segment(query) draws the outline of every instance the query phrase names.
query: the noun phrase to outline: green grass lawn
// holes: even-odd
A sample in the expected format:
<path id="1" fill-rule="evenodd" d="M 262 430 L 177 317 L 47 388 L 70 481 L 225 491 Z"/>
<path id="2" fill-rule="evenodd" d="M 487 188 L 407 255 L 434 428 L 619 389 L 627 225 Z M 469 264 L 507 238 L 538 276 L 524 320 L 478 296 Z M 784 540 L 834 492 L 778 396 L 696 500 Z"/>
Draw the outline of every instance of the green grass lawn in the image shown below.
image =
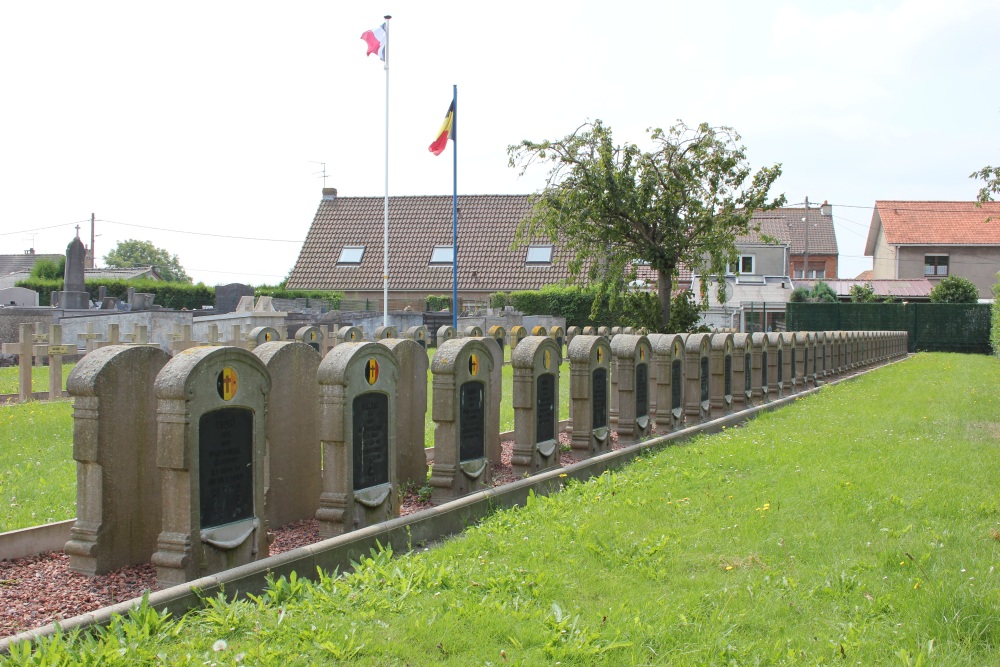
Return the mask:
<path id="1" fill-rule="evenodd" d="M 19 390 L 18 367 L 6 367 L 0 369 L 0 394 L 17 394 Z M 32 391 L 37 392 L 48 391 L 49 368 L 46 366 L 39 366 L 37 367 L 32 367 Z M 67 377 L 75 365 L 75 363 L 67 363 L 63 365 L 63 390 L 65 390 Z"/>
<path id="2" fill-rule="evenodd" d="M 92 636 L 48 639 L 34 655 L 16 652 L 9 664 L 351 665 L 996 665 L 1000 639 L 1000 455 L 1000 360 L 982 356 L 921 353 L 914 358 L 818 393 L 740 427 L 656 452 L 627 467 L 492 517 L 444 544 L 394 559 L 383 552 L 363 561 L 352 575 L 313 582 L 278 580 L 264 597 L 230 603 L 208 599 L 203 609 L 174 620 L 143 611 Z"/>

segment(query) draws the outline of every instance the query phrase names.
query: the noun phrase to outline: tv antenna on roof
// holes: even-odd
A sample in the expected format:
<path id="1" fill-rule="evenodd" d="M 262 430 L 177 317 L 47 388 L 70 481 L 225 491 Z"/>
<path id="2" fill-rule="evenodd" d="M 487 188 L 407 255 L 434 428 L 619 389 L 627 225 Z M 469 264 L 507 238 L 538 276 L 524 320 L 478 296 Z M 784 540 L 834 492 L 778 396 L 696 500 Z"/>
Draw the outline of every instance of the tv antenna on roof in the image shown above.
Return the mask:
<path id="1" fill-rule="evenodd" d="M 326 180 L 328 176 L 326 172 L 326 162 L 308 161 L 314 164 L 318 164 L 321 165 L 321 170 L 313 173 L 313 175 L 321 175 L 323 180 L 323 187 L 326 188 Z"/>

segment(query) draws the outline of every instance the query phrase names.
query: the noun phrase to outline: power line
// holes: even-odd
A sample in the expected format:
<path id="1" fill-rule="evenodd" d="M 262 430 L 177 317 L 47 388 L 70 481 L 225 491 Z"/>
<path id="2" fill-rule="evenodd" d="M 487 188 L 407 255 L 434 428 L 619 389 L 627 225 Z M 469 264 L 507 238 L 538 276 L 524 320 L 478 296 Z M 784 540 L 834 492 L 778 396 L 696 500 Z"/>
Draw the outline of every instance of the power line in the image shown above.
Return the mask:
<path id="1" fill-rule="evenodd" d="M 47 230 L 89 222 L 89 219 L 85 220 L 59 224 L 50 226 L 31 229 L 8 232 L 0 232 L 0 236 L 27 233 Z"/>
<path id="2" fill-rule="evenodd" d="M 162 228 L 108 220 L 103 219 L 99 219 L 98 222 L 113 224 L 129 227 L 183 234 L 229 239 L 258 241 L 269 242 L 280 242 L 301 244 L 303 240 L 278 239 L 229 235 L 200 232 Z"/>

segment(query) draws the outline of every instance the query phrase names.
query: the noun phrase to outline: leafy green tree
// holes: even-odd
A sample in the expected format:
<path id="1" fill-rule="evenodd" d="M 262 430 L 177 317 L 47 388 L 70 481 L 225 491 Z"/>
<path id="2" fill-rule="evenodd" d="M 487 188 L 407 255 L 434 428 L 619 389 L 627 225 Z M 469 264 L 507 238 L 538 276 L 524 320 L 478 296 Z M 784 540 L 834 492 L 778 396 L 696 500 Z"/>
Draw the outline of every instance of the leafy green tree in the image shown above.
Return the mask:
<path id="1" fill-rule="evenodd" d="M 1000 194 L 1000 167 L 987 166 L 982 169 L 972 173 L 970 178 L 984 181 L 984 185 L 980 190 L 977 196 L 978 203 L 986 203 L 994 200 L 992 196 Z"/>
<path id="2" fill-rule="evenodd" d="M 181 282 L 193 282 L 181 265 L 177 254 L 171 256 L 168 251 L 157 247 L 147 241 L 129 239 L 120 242 L 103 258 L 107 266 L 117 268 L 127 268 L 143 266 L 153 266 L 161 277 L 166 281 Z"/>
<path id="3" fill-rule="evenodd" d="M 544 189 L 532 197 L 533 211 L 517 228 L 515 248 L 539 238 L 561 241 L 569 254 L 569 267 L 573 278 L 595 284 L 601 297 L 607 296 L 613 309 L 618 306 L 635 276 L 635 261 L 646 261 L 657 274 L 657 297 L 660 307 L 659 325 L 651 328 L 663 332 L 671 318 L 671 293 L 682 262 L 701 275 L 725 275 L 727 264 L 737 258 L 735 238 L 755 228 L 751 218 L 755 210 L 776 208 L 784 203 L 784 196 L 768 201 L 768 191 L 781 172 L 779 164 L 752 172 L 739 136 L 732 128 L 703 125 L 693 128 L 681 123 L 665 131 L 659 128 L 648 130 L 653 149 L 644 152 L 635 144 L 614 145 L 611 129 L 598 120 L 584 124 L 560 140 L 535 142 L 527 140 L 508 147 L 509 164 L 523 172 L 535 163 L 547 163 L 550 168 Z M 703 286 L 702 301 L 707 303 L 707 292 Z"/>
<path id="4" fill-rule="evenodd" d="M 838 302 L 838 297 L 835 291 L 831 288 L 829 284 L 823 281 L 818 281 L 810 291 L 809 297 L 811 301 L 820 302 L 834 303 Z"/>
<path id="5" fill-rule="evenodd" d="M 944 303 L 971 304 L 978 303 L 979 295 L 978 288 L 968 279 L 958 276 L 949 276 L 939 282 L 932 290 L 930 294 L 930 300 L 934 303 Z"/>
<path id="6" fill-rule="evenodd" d="M 854 303 L 874 303 L 880 301 L 880 297 L 876 293 L 872 284 L 868 282 L 863 285 L 856 284 L 851 286 L 850 291 L 850 301 Z"/>
<path id="7" fill-rule="evenodd" d="M 63 256 L 58 261 L 46 259 L 39 259 L 33 266 L 30 272 L 30 277 L 35 279 L 52 280 L 64 278 L 65 264 L 65 257 Z"/>

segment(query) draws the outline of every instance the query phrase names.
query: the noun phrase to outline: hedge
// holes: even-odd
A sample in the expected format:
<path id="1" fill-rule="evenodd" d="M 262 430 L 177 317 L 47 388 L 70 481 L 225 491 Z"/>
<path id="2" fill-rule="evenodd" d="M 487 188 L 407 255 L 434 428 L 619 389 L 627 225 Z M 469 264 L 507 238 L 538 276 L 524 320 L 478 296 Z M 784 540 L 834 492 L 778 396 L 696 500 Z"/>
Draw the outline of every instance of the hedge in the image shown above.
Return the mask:
<path id="1" fill-rule="evenodd" d="M 213 287 L 207 286 L 202 283 L 195 284 L 149 280 L 91 279 L 85 281 L 86 289 L 94 299 L 103 285 L 107 291 L 107 296 L 125 300 L 130 287 L 135 288 L 136 292 L 154 294 L 154 303 L 165 308 L 194 310 L 206 305 L 214 305 L 215 296 Z M 42 307 L 51 305 L 51 292 L 63 290 L 63 280 L 28 279 L 16 282 L 17 286 L 34 290 L 39 293 L 39 303 Z"/>

